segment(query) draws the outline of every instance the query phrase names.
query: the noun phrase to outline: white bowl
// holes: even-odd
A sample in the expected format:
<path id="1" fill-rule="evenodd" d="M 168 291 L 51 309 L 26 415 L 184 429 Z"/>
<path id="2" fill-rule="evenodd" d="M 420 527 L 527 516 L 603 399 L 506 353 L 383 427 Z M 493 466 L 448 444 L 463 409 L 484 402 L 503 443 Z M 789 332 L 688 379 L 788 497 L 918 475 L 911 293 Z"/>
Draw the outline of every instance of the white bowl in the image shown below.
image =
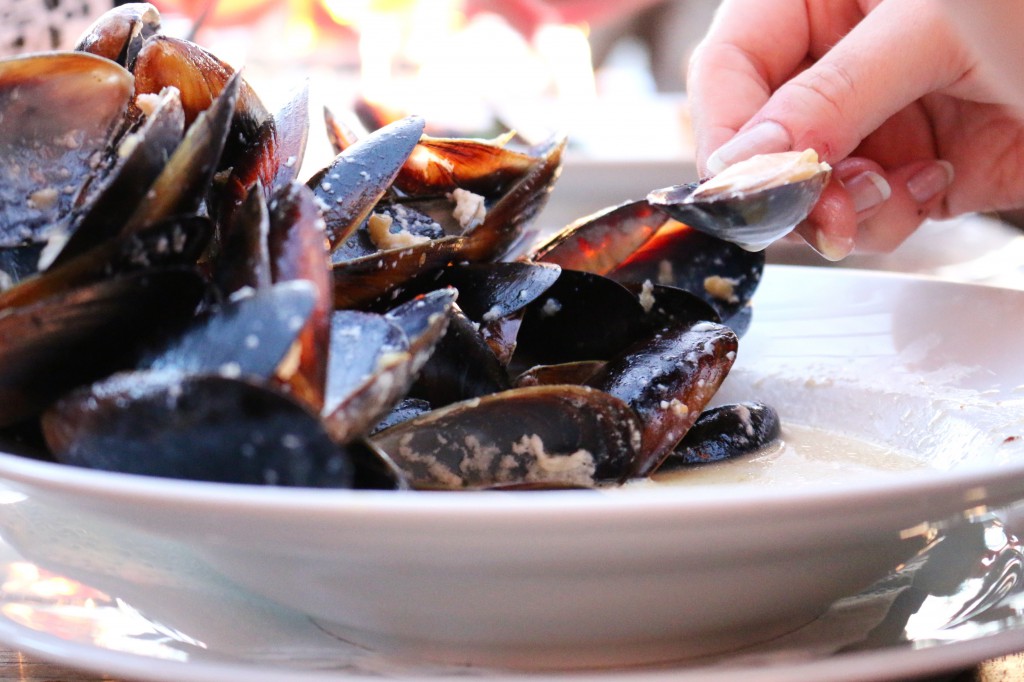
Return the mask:
<path id="1" fill-rule="evenodd" d="M 723 651 L 791 631 L 815 617 L 841 596 L 852 595 L 908 558 L 939 530 L 1024 498 L 1024 365 L 1018 359 L 1024 333 L 1014 322 L 1024 311 L 1024 292 L 846 270 L 770 266 L 755 300 L 755 317 L 720 399 L 760 399 L 775 405 L 787 425 L 802 423 L 897 450 L 916 464 L 908 470 L 867 472 L 836 463 L 833 474 L 802 482 L 746 483 L 739 467 L 732 482 L 689 486 L 635 486 L 606 492 L 416 493 L 282 489 L 177 481 L 90 471 L 0 454 L 0 476 L 13 491 L 0 510 L 31 502 L 63 510 L 64 537 L 81 537 L 128 554 L 162 542 L 214 574 L 312 617 L 329 632 L 391 656 L 517 668 L 578 668 L 652 663 Z M 0 513 L 0 534 L 40 566 L 54 557 L 53 542 L 34 539 L 31 514 Z M 127 583 L 156 604 L 173 596 L 174 590 L 107 567 L 107 579 Z M 86 574 L 94 581 L 97 565 L 88 552 L 62 551 L 59 568 L 65 575 Z"/>

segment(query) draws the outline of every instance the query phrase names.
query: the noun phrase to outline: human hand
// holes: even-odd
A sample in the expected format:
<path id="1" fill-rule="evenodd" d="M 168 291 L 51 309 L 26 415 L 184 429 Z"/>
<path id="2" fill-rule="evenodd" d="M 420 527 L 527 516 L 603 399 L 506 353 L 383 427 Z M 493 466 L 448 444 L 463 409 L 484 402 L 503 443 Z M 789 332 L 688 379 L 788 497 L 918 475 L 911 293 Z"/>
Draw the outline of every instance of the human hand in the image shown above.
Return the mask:
<path id="1" fill-rule="evenodd" d="M 813 148 L 834 167 L 833 179 L 812 213 L 796 231 L 827 259 L 840 260 L 853 250 L 886 251 L 894 249 L 927 218 L 942 218 L 971 211 L 1001 209 L 1019 205 L 1024 192 L 1024 121 L 979 73 L 978 62 L 933 0 L 724 0 L 708 35 L 696 51 L 689 70 L 688 88 L 696 134 L 698 166 L 703 177 L 757 153 Z"/>

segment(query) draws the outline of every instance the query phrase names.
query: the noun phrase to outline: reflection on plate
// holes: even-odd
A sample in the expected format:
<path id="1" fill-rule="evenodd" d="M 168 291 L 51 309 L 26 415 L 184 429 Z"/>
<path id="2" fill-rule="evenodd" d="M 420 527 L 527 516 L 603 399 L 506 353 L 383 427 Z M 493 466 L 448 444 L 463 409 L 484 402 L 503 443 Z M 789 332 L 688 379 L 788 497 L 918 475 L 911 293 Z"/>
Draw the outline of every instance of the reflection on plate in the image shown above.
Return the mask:
<path id="1" fill-rule="evenodd" d="M 1024 501 L 1024 363 L 1018 362 L 1024 331 L 1005 323 L 1024 309 L 1024 292 L 857 271 L 770 267 L 755 301 L 754 321 L 718 399 L 762 400 L 777 407 L 785 424 L 804 424 L 898 452 L 920 464 L 869 476 L 838 465 L 834 476 L 801 482 L 724 480 L 701 486 L 630 486 L 618 490 L 521 493 L 407 493 L 284 489 L 177 481 L 89 471 L 0 454 L 0 475 L 9 489 L 0 508 L 0 536 L 21 559 L 116 598 L 163 628 L 148 640 L 201 642 L 191 661 L 307 660 L 277 646 L 278 639 L 330 668 L 350 658 L 318 643 L 365 653 L 372 664 L 403 660 L 419 675 L 424 659 L 486 667 L 558 669 L 661 664 L 742 651 L 767 641 L 770 654 L 792 633 L 903 564 L 914 567 L 916 551 L 942 537 L 944 549 L 926 570 L 900 572 L 947 602 L 929 601 L 929 617 L 899 624 L 919 641 L 931 640 L 935 626 L 966 617 L 952 612 L 970 600 L 970 613 L 981 613 L 1017 576 L 1016 549 L 978 530 L 989 511 Z M 971 600 L 958 585 L 989 550 L 993 576 L 1010 578 L 986 582 L 986 572 L 970 579 Z M 33 643 L 21 628 L 10 631 L 16 645 L 53 652 L 52 643 Z M 1021 646 L 1013 623 L 970 654 L 1007 639 Z M 288 637 L 278 637 L 278 617 L 286 620 Z M 788 655 L 810 656 L 804 642 Z M 936 581 L 937 566 L 954 577 Z"/>
<path id="2" fill-rule="evenodd" d="M 237 589 L 172 543 L 137 543 L 135 555 L 127 556 L 110 546 L 92 546 L 93 537 L 67 537 L 68 525 L 58 510 L 29 502 L 12 491 L 0 489 L 0 501 L 29 516 L 47 540 L 59 542 L 53 556 L 69 550 L 90 554 L 96 569 L 91 583 L 72 579 L 29 561 L 10 544 L 0 541 L 0 641 L 40 657 L 96 672 L 142 680 L 184 682 L 270 681 L 282 678 L 323 682 L 391 678 L 427 680 L 456 677 L 499 682 L 541 678 L 476 667 L 412 664 L 377 654 L 330 635 L 307 617 Z M 771 642 L 724 655 L 667 667 L 552 674 L 548 678 L 580 682 L 690 680 L 727 681 L 892 679 L 953 669 L 1024 647 L 1024 594 L 1019 591 L 1022 565 L 1020 547 L 991 514 L 941 533 L 926 551 L 864 592 L 838 601 L 816 621 Z M 103 572 L 114 567 L 135 580 L 108 584 Z M 151 598 L 156 589 L 164 593 L 160 600 Z"/>

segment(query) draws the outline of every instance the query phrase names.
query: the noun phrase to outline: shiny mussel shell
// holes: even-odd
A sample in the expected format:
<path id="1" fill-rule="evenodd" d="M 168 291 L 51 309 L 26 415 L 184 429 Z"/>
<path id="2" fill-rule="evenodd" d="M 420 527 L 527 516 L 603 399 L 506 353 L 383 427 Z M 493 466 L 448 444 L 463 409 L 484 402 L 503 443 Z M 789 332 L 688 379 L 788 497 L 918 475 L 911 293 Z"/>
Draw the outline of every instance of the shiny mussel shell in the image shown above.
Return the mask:
<path id="1" fill-rule="evenodd" d="M 679 185 L 653 191 L 647 197 L 649 202 L 665 211 L 674 218 L 691 226 L 752 250 L 760 250 L 787 234 L 808 215 L 818 199 L 830 176 L 830 166 L 819 162 L 812 149 L 805 152 L 789 152 L 758 156 L 734 166 L 704 184 Z"/>
<path id="2" fill-rule="evenodd" d="M 408 476 L 415 487 L 454 489 L 505 487 L 526 484 L 591 487 L 602 481 L 618 481 L 633 465 L 640 439 L 640 428 L 634 413 L 621 401 L 605 393 L 580 386 L 561 385 L 519 388 L 452 405 L 408 420 L 374 435 L 373 442 L 386 452 Z"/>

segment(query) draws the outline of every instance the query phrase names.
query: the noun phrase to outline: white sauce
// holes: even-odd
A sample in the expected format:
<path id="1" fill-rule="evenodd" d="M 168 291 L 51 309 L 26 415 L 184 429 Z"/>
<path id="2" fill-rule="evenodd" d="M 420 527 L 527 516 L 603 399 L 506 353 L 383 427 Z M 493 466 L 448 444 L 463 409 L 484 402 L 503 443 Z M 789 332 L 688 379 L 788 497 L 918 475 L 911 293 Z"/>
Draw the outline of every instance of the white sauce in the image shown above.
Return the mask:
<path id="1" fill-rule="evenodd" d="M 785 487 L 845 483 L 856 479 L 877 478 L 904 471 L 927 468 L 927 464 L 914 458 L 908 454 L 850 437 L 804 426 L 783 425 L 782 445 L 736 459 L 690 467 L 652 477 L 656 483 L 678 485 L 739 484 Z"/>

